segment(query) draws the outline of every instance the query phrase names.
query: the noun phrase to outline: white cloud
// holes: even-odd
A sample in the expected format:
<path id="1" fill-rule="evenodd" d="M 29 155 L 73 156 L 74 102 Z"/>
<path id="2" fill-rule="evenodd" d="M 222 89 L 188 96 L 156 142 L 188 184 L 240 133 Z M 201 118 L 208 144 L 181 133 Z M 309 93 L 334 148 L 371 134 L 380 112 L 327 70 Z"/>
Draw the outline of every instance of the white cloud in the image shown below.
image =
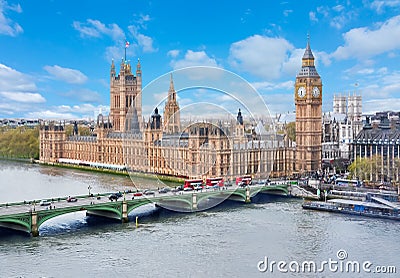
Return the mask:
<path id="1" fill-rule="evenodd" d="M 175 58 L 179 55 L 180 51 L 175 49 L 176 50 L 171 50 L 167 52 L 167 56 L 174 58 Z"/>
<path id="2" fill-rule="evenodd" d="M 44 69 L 50 74 L 56 78 L 56 79 L 64 81 L 68 83 L 75 84 L 82 84 L 86 82 L 88 78 L 82 73 L 78 70 L 76 70 L 68 68 L 64 68 L 57 65 L 53 65 L 55 66 L 45 66 Z"/>
<path id="3" fill-rule="evenodd" d="M 215 59 L 208 56 L 205 51 L 197 51 L 187 50 L 183 59 L 179 60 L 172 60 L 170 64 L 174 69 L 178 69 L 183 68 L 194 66 L 207 66 L 218 67 L 218 65 Z"/>
<path id="4" fill-rule="evenodd" d="M 140 26 L 140 28 L 146 29 L 147 27 L 147 21 L 148 23 L 151 19 L 150 15 L 146 14 L 140 14 L 138 15 L 134 15 L 136 18 L 135 22 Z"/>
<path id="5" fill-rule="evenodd" d="M 33 82 L 31 77 L 15 70 L 5 65 L 0 64 L 0 114 L 7 115 L 13 115 L 16 113 L 23 113 L 27 111 L 31 111 L 34 107 L 43 103 L 47 100 L 39 93 L 35 83 Z"/>
<path id="6" fill-rule="evenodd" d="M 99 93 L 98 92 L 87 89 L 79 89 L 75 90 L 71 90 L 67 92 L 62 94 L 62 95 L 79 101 L 80 102 L 91 102 L 98 103 L 101 101 L 101 97 Z"/>
<path id="7" fill-rule="evenodd" d="M 358 17 L 357 10 L 352 7 L 349 7 L 350 3 L 348 1 L 346 10 L 346 7 L 342 5 L 337 5 L 332 7 L 326 6 L 320 6 L 316 8 L 316 12 L 313 11 L 309 12 L 310 21 L 318 22 L 318 18 L 317 14 L 321 15 L 320 19 L 329 23 L 330 26 L 338 30 L 343 28 L 348 25 L 350 21 L 351 21 Z"/>
<path id="8" fill-rule="evenodd" d="M 33 103 L 42 103 L 46 101 L 39 93 L 32 93 L 14 92 L 0 92 L 0 96 L 2 96 L 7 99 L 18 102 Z"/>
<path id="9" fill-rule="evenodd" d="M 32 78 L 7 66 L 2 64 L 0 64 L 0 91 L 16 91 L 20 92 L 23 91 L 28 92 L 37 91 L 37 88 L 35 84 L 32 80 Z"/>
<path id="10" fill-rule="evenodd" d="M 391 8 L 400 7 L 400 0 L 384 0 L 386 1 L 380 0 L 375 0 L 368 6 L 375 10 L 378 14 L 382 13 L 385 8 Z"/>
<path id="11" fill-rule="evenodd" d="M 373 114 L 377 112 L 388 111 L 399 111 L 400 109 L 399 102 L 400 104 L 400 98 L 386 98 L 382 99 L 371 99 L 364 101 L 363 102 L 363 113 L 368 114 Z"/>
<path id="12" fill-rule="evenodd" d="M 365 75 L 374 73 L 374 69 L 370 68 L 365 68 L 358 70 L 357 73 L 360 74 Z"/>
<path id="13" fill-rule="evenodd" d="M 397 39 L 400 37 L 400 16 L 395 16 L 382 23 L 377 24 L 377 28 L 373 30 L 367 27 L 356 28 L 347 32 L 343 35 L 345 42 L 344 46 L 339 46 L 331 56 L 337 59 L 346 59 L 350 58 L 363 59 L 375 56 L 387 52 L 400 49 L 400 40 Z"/>
<path id="14" fill-rule="evenodd" d="M 108 36 L 115 41 L 119 41 L 124 39 L 125 35 L 121 28 L 116 24 L 114 23 L 106 25 L 98 20 L 88 19 L 87 18 L 86 22 L 82 22 L 74 21 L 72 26 L 79 32 L 81 37 L 94 37 L 98 38 L 104 35 Z"/>
<path id="15" fill-rule="evenodd" d="M 142 34 L 138 34 L 137 37 L 138 44 L 142 47 L 143 52 L 148 53 L 155 52 L 158 50 L 153 47 L 153 39 L 150 37 Z"/>
<path id="16" fill-rule="evenodd" d="M 26 114 L 27 118 L 38 119 L 50 119 L 55 120 L 74 119 L 76 118 L 73 114 L 69 113 L 61 113 L 55 112 L 51 110 L 44 110 L 42 111 L 38 111 L 30 112 Z"/>
<path id="17" fill-rule="evenodd" d="M 294 11 L 292 10 L 284 10 L 283 13 L 284 16 L 287 17 Z"/>
<path id="18" fill-rule="evenodd" d="M 291 68 L 291 66 L 284 64 L 292 62 L 290 55 L 294 50 L 293 45 L 283 38 L 275 38 L 258 35 L 254 35 L 243 40 L 233 43 L 230 48 L 230 54 L 229 59 L 232 66 L 239 70 L 248 72 L 263 78 L 274 79 L 281 77 L 284 68 Z M 300 63 L 298 59 L 296 63 Z"/>
<path id="19" fill-rule="evenodd" d="M 340 12 L 344 10 L 345 9 L 343 5 L 337 5 L 333 7 L 332 6 L 332 10 L 337 11 L 335 12 Z"/>
<path id="20" fill-rule="evenodd" d="M 150 37 L 143 34 L 139 32 L 139 30 L 136 26 L 130 25 L 132 26 L 128 26 L 128 28 L 131 34 L 136 42 L 133 43 L 133 48 L 141 48 L 143 52 L 145 52 L 149 53 L 158 51 L 158 49 L 154 48 L 153 43 L 153 39 Z"/>
<path id="21" fill-rule="evenodd" d="M 256 82 L 252 83 L 252 86 L 256 89 L 262 91 L 270 91 L 283 89 L 284 90 L 290 90 L 294 88 L 294 81 L 290 80 L 291 81 L 286 81 L 278 83 L 268 82 Z"/>
<path id="22" fill-rule="evenodd" d="M 263 95 L 264 100 L 271 114 L 272 115 L 290 112 L 294 111 L 295 107 L 294 102 L 294 95 L 291 93 L 279 93 L 275 94 L 271 94 Z"/>
<path id="23" fill-rule="evenodd" d="M 94 119 L 98 115 L 99 111 L 109 111 L 109 106 L 100 105 L 98 106 L 94 106 L 90 104 L 85 104 L 81 105 L 73 105 L 75 106 L 64 105 L 56 106 L 49 109 L 34 111 L 32 111 L 26 114 L 26 118 L 54 119 L 61 120 L 68 119 L 83 119 L 81 118 Z"/>
<path id="24" fill-rule="evenodd" d="M 22 8 L 21 8 L 20 4 L 14 5 L 9 5 L 6 1 L 0 0 L 0 34 L 1 34 L 14 37 L 21 33 L 23 33 L 23 28 L 16 22 L 7 17 L 6 16 L 8 10 L 20 13 L 22 12 Z"/>
<path id="25" fill-rule="evenodd" d="M 316 13 L 312 11 L 309 12 L 309 17 L 310 21 L 318 22 L 318 18 L 316 17 Z"/>

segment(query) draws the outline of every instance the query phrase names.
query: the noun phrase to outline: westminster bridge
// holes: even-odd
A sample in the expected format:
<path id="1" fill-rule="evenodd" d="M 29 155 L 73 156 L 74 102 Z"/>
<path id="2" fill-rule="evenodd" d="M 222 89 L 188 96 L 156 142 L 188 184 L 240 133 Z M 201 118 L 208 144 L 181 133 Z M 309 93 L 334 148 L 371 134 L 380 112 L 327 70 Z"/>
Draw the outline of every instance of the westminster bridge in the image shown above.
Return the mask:
<path id="1" fill-rule="evenodd" d="M 92 215 L 116 219 L 122 222 L 129 222 L 128 214 L 133 210 L 141 206 L 151 203 L 171 210 L 187 212 L 193 212 L 203 210 L 210 208 L 205 204 L 211 200 L 216 200 L 220 203 L 227 199 L 245 203 L 250 203 L 252 198 L 259 194 L 272 194 L 285 196 L 289 194 L 288 184 L 278 184 L 276 185 L 256 185 L 244 187 L 240 187 L 211 189 L 204 189 L 200 191 L 187 191 L 172 192 L 161 194 L 158 192 L 152 195 L 133 196 L 134 193 L 124 193 L 120 201 L 110 201 L 108 197 L 111 193 L 94 194 L 81 196 L 76 196 L 76 202 L 68 202 L 66 197 L 60 198 L 48 198 L 49 204 L 43 206 L 39 205 L 40 200 L 26 201 L 15 203 L 10 203 L 0 204 L 0 226 L 10 229 L 27 232 L 33 236 L 39 236 L 39 227 L 48 220 L 61 215 L 85 210 L 87 215 Z"/>

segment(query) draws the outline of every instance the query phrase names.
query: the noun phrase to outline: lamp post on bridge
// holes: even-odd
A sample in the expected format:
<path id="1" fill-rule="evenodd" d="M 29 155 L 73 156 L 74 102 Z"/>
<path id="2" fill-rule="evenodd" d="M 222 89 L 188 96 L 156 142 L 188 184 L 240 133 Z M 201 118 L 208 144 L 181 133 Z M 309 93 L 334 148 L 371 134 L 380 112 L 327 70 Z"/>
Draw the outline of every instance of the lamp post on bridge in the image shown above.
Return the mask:
<path id="1" fill-rule="evenodd" d="M 90 191 L 92 188 L 89 184 L 88 189 L 88 195 L 90 196 L 91 195 L 91 191 Z"/>

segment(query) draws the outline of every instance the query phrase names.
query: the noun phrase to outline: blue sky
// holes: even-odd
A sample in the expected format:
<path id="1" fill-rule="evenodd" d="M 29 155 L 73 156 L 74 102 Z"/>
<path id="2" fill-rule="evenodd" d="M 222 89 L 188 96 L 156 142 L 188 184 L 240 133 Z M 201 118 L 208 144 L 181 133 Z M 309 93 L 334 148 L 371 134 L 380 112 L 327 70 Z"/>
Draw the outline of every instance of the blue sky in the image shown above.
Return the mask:
<path id="1" fill-rule="evenodd" d="M 100 111 L 108 114 L 109 104 L 109 71 L 112 58 L 118 64 L 124 54 L 124 41 L 128 40 L 127 58 L 135 65 L 140 57 L 143 74 L 143 86 L 171 71 L 190 66 L 210 66 L 223 68 L 245 78 L 263 96 L 272 114 L 294 111 L 294 83 L 296 75 L 300 69 L 308 33 L 319 73 L 323 82 L 323 111 L 331 111 L 333 94 L 347 94 L 356 92 L 363 96 L 363 112 L 370 113 L 383 110 L 400 110 L 400 0 L 328 1 L 186 1 L 94 1 L 56 0 L 26 1 L 0 0 L 0 118 L 69 118 L 92 117 Z M 192 100 L 190 94 L 180 97 L 180 102 L 188 104 Z"/>

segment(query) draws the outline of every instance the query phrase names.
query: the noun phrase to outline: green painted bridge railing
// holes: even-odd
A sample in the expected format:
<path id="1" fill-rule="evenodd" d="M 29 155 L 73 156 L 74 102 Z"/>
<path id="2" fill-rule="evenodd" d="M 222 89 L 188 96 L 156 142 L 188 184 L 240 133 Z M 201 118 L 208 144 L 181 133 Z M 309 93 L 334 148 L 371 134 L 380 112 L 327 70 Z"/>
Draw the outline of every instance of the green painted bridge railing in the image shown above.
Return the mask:
<path id="1" fill-rule="evenodd" d="M 125 222 L 129 222 L 128 214 L 133 210 L 141 206 L 151 203 L 164 207 L 168 209 L 186 212 L 192 212 L 207 209 L 202 205 L 210 200 L 220 200 L 214 204 L 228 199 L 246 203 L 250 203 L 252 198 L 260 193 L 264 193 L 278 195 L 288 195 L 288 184 L 279 184 L 277 185 L 262 185 L 250 186 L 243 188 L 230 188 L 222 190 L 208 190 L 162 194 L 151 196 L 131 197 L 133 193 L 124 194 L 123 200 L 117 201 L 111 201 L 106 197 L 112 193 L 108 193 L 80 196 L 76 196 L 78 202 L 67 202 L 65 197 L 61 198 L 48 198 L 47 200 L 52 201 L 51 206 L 38 206 L 39 200 L 35 200 L 3 204 L 0 204 L 0 226 L 8 228 L 27 232 L 34 236 L 39 236 L 39 227 L 48 220 L 61 215 L 79 211 L 85 211 L 89 215 L 94 215 L 116 219 Z"/>

